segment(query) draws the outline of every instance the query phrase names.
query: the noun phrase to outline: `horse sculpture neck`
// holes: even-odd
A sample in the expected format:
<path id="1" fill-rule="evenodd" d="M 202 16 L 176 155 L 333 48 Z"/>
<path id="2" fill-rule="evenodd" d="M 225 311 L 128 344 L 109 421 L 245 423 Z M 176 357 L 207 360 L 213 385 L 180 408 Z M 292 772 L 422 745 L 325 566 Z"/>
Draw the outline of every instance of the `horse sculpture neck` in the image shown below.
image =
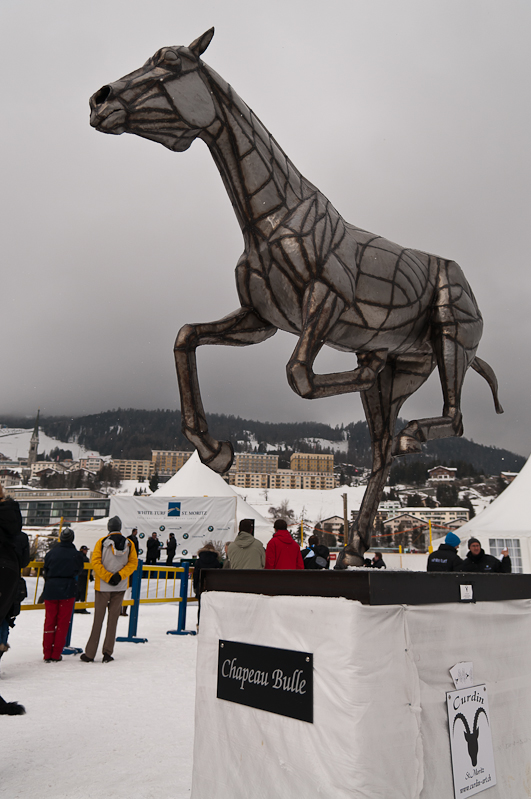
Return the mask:
<path id="1" fill-rule="evenodd" d="M 249 107 L 215 71 L 202 63 L 217 111 L 216 121 L 200 135 L 207 145 L 217 166 L 243 232 L 254 229 L 266 236 L 275 230 L 288 213 L 305 199 L 315 194 L 319 191 L 302 176 L 272 136 Z"/>

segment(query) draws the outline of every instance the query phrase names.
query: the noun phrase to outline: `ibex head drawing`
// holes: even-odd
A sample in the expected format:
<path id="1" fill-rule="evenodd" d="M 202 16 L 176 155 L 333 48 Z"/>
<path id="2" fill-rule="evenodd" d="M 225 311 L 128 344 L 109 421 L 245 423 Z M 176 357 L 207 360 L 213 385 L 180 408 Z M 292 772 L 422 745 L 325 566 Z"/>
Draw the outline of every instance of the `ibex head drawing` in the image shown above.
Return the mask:
<path id="1" fill-rule="evenodd" d="M 479 729 L 477 724 L 480 713 L 484 713 L 488 722 L 488 717 L 484 708 L 479 708 L 476 712 L 474 719 L 472 733 L 470 730 L 466 717 L 461 713 L 459 713 L 455 716 L 453 726 L 453 732 L 455 732 L 455 725 L 458 720 L 462 720 L 465 728 L 464 733 L 468 748 L 468 752 L 473 766 L 477 765 L 479 743 L 478 741 Z"/>

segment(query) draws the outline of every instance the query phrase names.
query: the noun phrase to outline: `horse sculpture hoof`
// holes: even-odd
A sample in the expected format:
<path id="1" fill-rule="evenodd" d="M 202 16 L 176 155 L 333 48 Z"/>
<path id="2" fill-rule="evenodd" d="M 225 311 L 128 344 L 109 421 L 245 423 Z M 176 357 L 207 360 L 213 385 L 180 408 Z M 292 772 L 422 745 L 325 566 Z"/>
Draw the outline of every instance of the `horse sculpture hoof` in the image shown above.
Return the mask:
<path id="1" fill-rule="evenodd" d="M 339 552 L 334 570 L 343 570 L 348 568 L 349 566 L 354 567 L 360 567 L 364 565 L 364 559 L 352 546 L 348 546 Z"/>
<path id="2" fill-rule="evenodd" d="M 216 455 L 211 459 L 201 460 L 214 471 L 220 474 L 223 474 L 228 471 L 232 464 L 234 457 L 234 451 L 232 445 L 228 442 L 220 442 L 220 448 Z"/>

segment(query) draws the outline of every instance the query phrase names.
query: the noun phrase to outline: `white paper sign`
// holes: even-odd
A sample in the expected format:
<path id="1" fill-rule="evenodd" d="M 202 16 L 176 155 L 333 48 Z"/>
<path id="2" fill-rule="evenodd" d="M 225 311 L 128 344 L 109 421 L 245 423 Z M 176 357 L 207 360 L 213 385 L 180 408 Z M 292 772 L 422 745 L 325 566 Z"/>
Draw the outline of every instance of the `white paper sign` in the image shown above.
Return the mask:
<path id="1" fill-rule="evenodd" d="M 491 732 L 491 720 L 489 710 L 486 685 L 482 684 L 447 693 L 447 704 L 455 799 L 472 796 L 495 785 L 496 779 Z"/>
<path id="2" fill-rule="evenodd" d="M 461 601 L 473 601 L 473 585 L 460 585 L 460 595 Z"/>
<path id="3" fill-rule="evenodd" d="M 164 546 L 170 533 L 174 533 L 177 542 L 176 559 L 196 555 L 198 550 L 208 541 L 223 544 L 234 540 L 236 536 L 236 497 L 201 497 L 197 498 L 183 497 L 125 497 L 115 496 L 111 498 L 110 516 L 118 515 L 122 521 L 122 531 L 124 535 L 129 535 L 134 526 L 138 528 L 140 539 L 140 558 L 145 560 L 147 552 L 146 541 L 154 531 Z"/>
<path id="4" fill-rule="evenodd" d="M 474 682 L 473 671 L 473 662 L 459 662 L 449 670 L 453 680 L 456 689 L 466 688 L 472 686 Z"/>

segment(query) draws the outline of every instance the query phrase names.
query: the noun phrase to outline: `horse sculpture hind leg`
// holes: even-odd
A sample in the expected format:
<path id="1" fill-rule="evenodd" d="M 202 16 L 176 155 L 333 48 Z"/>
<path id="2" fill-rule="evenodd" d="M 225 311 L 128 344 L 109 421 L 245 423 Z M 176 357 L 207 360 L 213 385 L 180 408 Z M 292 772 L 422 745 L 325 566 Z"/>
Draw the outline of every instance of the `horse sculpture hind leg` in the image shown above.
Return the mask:
<path id="1" fill-rule="evenodd" d="M 372 470 L 356 521 L 350 532 L 347 548 L 340 553 L 336 569 L 344 568 L 348 565 L 358 566 L 363 564 L 363 554 L 370 548 L 373 525 L 378 506 L 392 463 L 392 450 L 395 426 L 400 410 L 404 403 L 428 378 L 435 367 L 435 359 L 429 350 L 424 354 L 413 356 L 400 356 L 389 359 L 375 381 L 373 386 L 360 393 L 371 438 L 372 454 Z"/>
<path id="2" fill-rule="evenodd" d="M 474 297 L 460 268 L 455 262 L 439 259 L 437 295 L 431 321 L 431 342 L 437 361 L 444 402 L 442 416 L 411 421 L 396 439 L 393 455 L 421 452 L 421 443 L 434 439 L 463 435 L 461 406 L 461 393 L 467 369 L 472 366 L 487 379 L 493 391 L 497 412 L 503 412 L 497 400 L 495 375 L 483 361 L 476 365 L 475 354 L 481 337 L 483 322 Z"/>

